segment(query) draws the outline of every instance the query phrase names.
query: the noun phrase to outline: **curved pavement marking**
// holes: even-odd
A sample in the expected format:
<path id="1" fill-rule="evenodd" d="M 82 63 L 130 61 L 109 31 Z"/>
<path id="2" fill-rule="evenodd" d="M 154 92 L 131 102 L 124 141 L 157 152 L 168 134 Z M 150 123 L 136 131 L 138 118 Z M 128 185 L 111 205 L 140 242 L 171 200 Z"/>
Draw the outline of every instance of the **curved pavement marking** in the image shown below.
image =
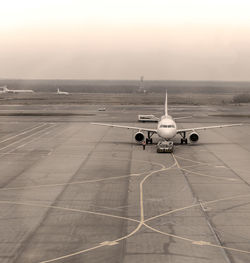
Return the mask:
<path id="1" fill-rule="evenodd" d="M 175 209 L 153 217 L 147 219 L 143 222 L 147 222 L 163 216 L 164 216 L 181 211 L 198 206 L 200 206 L 200 203 L 195 203 L 197 204 L 192 204 L 184 207 Z M 222 201 L 225 201 L 239 198 L 243 197 L 247 197 L 250 196 L 250 194 L 244 194 L 246 195 L 229 196 L 231 197 L 223 198 L 219 199 L 210 201 L 203 201 L 202 203 L 206 205 L 206 204 L 210 204 Z M 177 160 L 176 159 L 174 154 L 172 154 L 173 158 L 176 162 L 178 168 L 181 169 L 182 169 L 179 164 Z"/>
<path id="2" fill-rule="evenodd" d="M 41 263 L 45 263 L 54 262 L 59 260 L 64 259 L 78 255 L 83 254 L 83 253 L 98 249 L 99 248 L 106 246 L 110 246 L 110 244 L 117 244 L 118 242 L 128 238 L 136 233 L 140 228 L 141 227 L 140 224 L 139 224 L 134 231 L 133 231 L 129 234 L 125 236 L 112 241 L 105 241 L 96 246 L 86 249 L 69 254 L 59 257 L 56 258 L 43 261 L 38 262 Z"/>
<path id="3" fill-rule="evenodd" d="M 200 206 L 200 203 L 191 205 L 173 210 L 167 212 L 145 220 L 144 217 L 143 185 L 146 180 L 155 173 L 168 170 L 172 168 L 177 165 L 178 169 L 183 169 L 179 165 L 173 154 L 172 155 L 175 163 L 169 167 L 166 168 L 164 165 L 160 164 L 163 168 L 158 170 L 151 172 L 144 177 L 140 183 L 140 221 L 130 218 L 116 216 L 108 214 L 87 211 L 67 208 L 63 208 L 54 206 L 47 206 L 23 203 L 15 203 L 18 204 L 47 207 L 73 211 L 87 213 L 99 215 L 112 217 L 122 219 L 130 220 L 139 223 L 137 227 L 129 234 L 125 236 L 112 241 L 103 241 L 100 245 L 80 251 L 56 258 L 45 261 L 39 263 L 44 263 L 51 262 L 71 257 L 75 255 L 78 255 L 83 253 L 89 251 L 102 247 L 116 244 L 120 241 L 128 238 L 132 236 L 137 232 L 138 232 L 143 225 L 156 232 L 159 233 L 181 239 L 187 241 L 191 242 L 195 245 L 204 245 L 222 248 L 243 253 L 247 253 L 250 254 L 250 252 L 238 249 L 212 244 L 208 242 L 204 241 L 199 241 L 190 239 L 183 237 L 170 234 L 156 229 L 149 226 L 144 222 L 148 222 L 157 218 L 190 208 Z M 225 201 L 243 197 L 249 197 L 250 194 L 243 195 L 233 196 L 229 197 L 210 201 L 201 202 L 204 204 L 210 204 L 222 201 Z M 0 201 L 2 203 L 14 203 L 7 201 Z M 195 162 L 198 163 L 200 162 Z"/>
<path id="4" fill-rule="evenodd" d="M 143 183 L 151 176 L 155 173 L 166 170 L 170 170 L 172 167 L 176 166 L 176 161 L 174 164 L 169 167 L 160 169 L 159 170 L 150 172 L 149 174 L 144 177 L 140 183 L 140 187 L 139 185 L 140 191 L 140 221 L 136 220 L 132 220 L 139 223 L 137 227 L 129 234 L 123 237 L 119 238 L 115 240 L 107 241 L 102 242 L 101 244 L 94 247 L 79 251 L 66 255 L 52 259 L 47 260 L 39 262 L 40 263 L 47 263 L 52 262 L 63 259 L 71 257 L 77 255 L 82 254 L 89 251 L 97 249 L 101 247 L 106 246 L 110 243 L 117 243 L 130 237 L 137 233 L 144 224 L 144 217 L 143 198 Z"/>
<path id="5" fill-rule="evenodd" d="M 99 245 L 94 247 L 73 253 L 60 257 L 40 262 L 41 263 L 46 263 L 53 262 L 58 260 L 67 258 L 84 253 L 88 251 L 96 249 L 101 247 L 106 246 L 111 242 L 112 244 L 128 238 L 132 236 L 138 232 L 143 225 L 158 233 L 159 233 L 181 239 L 187 241 L 192 242 L 192 244 L 199 245 L 207 245 L 220 248 L 224 248 L 230 250 L 241 252 L 248 253 L 250 254 L 250 252 L 242 250 L 240 250 L 232 248 L 224 247 L 217 245 L 211 244 L 205 241 L 198 241 L 179 236 L 174 235 L 166 233 L 156 229 L 152 228 L 146 224 L 144 223 L 163 216 L 166 215 L 174 213 L 178 211 L 182 211 L 189 208 L 197 206 L 200 206 L 200 203 L 173 210 L 157 216 L 150 218 L 146 220 L 144 218 L 143 195 L 143 185 L 146 180 L 155 173 L 158 172 L 171 169 L 172 168 L 177 165 L 180 169 L 180 167 L 177 161 L 174 157 L 174 155 L 172 155 L 175 162 L 173 165 L 167 168 L 163 168 L 159 170 L 151 172 L 143 178 L 141 182 L 140 183 L 140 220 L 138 225 L 134 231 L 127 235 L 118 239 L 111 241 L 105 241 Z M 250 196 L 250 194 L 248 195 L 243 195 L 225 198 L 211 201 L 203 202 L 203 204 L 209 204 L 221 201 L 224 201 L 237 198 L 243 197 Z"/>

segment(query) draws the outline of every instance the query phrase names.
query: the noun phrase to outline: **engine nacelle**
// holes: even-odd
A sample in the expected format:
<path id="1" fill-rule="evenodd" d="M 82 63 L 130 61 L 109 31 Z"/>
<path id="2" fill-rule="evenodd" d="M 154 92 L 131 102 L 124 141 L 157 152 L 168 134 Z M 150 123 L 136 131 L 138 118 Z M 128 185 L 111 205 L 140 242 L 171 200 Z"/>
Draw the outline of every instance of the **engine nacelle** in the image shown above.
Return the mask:
<path id="1" fill-rule="evenodd" d="M 199 136 L 198 133 L 194 132 L 192 132 L 189 136 L 189 140 L 192 142 L 197 142 L 199 140 Z"/>
<path id="2" fill-rule="evenodd" d="M 145 137 L 143 133 L 141 132 L 137 132 L 135 135 L 135 139 L 137 142 L 141 142 L 144 141 Z"/>

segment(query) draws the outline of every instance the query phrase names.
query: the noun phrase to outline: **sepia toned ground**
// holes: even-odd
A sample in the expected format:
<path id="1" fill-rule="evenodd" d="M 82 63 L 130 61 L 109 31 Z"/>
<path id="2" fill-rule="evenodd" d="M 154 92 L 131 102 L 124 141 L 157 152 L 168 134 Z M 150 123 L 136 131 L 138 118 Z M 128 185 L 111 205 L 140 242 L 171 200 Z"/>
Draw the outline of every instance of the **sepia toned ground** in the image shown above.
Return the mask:
<path id="1" fill-rule="evenodd" d="M 199 106 L 171 105 L 170 114 L 177 117 L 193 115 L 193 118 L 180 120 L 179 127 L 192 127 L 241 122 L 244 126 L 200 132 L 200 139 L 197 144 L 179 145 L 180 138 L 175 137 L 175 150 L 173 154 L 156 154 L 156 144 L 158 137 L 154 137 L 154 144 L 146 146 L 145 152 L 134 140 L 134 135 L 131 131 L 91 125 L 91 122 L 121 123 L 124 125 L 153 127 L 157 124 L 144 123 L 138 124 L 136 115 L 152 113 L 159 117 L 163 111 L 163 105 L 108 105 L 105 112 L 99 112 L 98 108 L 104 105 L 0 105 L 0 205 L 1 209 L 0 240 L 0 262 L 7 263 L 69 262 L 108 263 L 164 262 L 217 263 L 241 263 L 250 261 L 250 139 L 249 113 L 250 105 L 234 106 Z"/>

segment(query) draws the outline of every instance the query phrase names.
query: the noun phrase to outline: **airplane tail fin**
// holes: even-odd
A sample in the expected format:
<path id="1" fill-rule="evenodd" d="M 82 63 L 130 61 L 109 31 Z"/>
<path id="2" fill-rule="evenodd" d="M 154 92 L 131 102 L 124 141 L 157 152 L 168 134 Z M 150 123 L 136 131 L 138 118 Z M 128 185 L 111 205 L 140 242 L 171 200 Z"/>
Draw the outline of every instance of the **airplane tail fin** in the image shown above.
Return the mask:
<path id="1" fill-rule="evenodd" d="M 4 86 L 3 89 L 4 92 L 7 92 L 8 90 L 7 86 Z"/>
<path id="2" fill-rule="evenodd" d="M 168 104 L 167 91 L 166 92 L 165 105 L 165 116 L 168 116 Z"/>

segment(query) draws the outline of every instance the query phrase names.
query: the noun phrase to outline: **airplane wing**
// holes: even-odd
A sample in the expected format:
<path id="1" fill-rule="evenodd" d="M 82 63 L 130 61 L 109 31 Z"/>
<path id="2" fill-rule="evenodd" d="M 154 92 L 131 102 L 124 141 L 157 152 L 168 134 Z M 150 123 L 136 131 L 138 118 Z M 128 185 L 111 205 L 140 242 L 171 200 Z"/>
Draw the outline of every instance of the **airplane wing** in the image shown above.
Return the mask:
<path id="1" fill-rule="evenodd" d="M 231 127 L 236 126 L 240 126 L 243 124 L 226 124 L 228 125 L 223 125 L 211 126 L 199 127 L 195 128 L 179 129 L 177 130 L 177 134 L 179 133 L 192 131 L 203 130 L 218 128 Z"/>
<path id="2" fill-rule="evenodd" d="M 157 131 L 156 129 L 152 129 L 143 127 L 139 127 L 127 126 L 117 125 L 102 123 L 90 123 L 94 125 L 106 126 L 110 127 L 119 128 L 129 129 L 143 131 L 156 133 Z"/>
<path id="3" fill-rule="evenodd" d="M 173 117 L 174 120 L 185 119 L 194 117 L 192 116 L 186 116 L 184 117 Z"/>

